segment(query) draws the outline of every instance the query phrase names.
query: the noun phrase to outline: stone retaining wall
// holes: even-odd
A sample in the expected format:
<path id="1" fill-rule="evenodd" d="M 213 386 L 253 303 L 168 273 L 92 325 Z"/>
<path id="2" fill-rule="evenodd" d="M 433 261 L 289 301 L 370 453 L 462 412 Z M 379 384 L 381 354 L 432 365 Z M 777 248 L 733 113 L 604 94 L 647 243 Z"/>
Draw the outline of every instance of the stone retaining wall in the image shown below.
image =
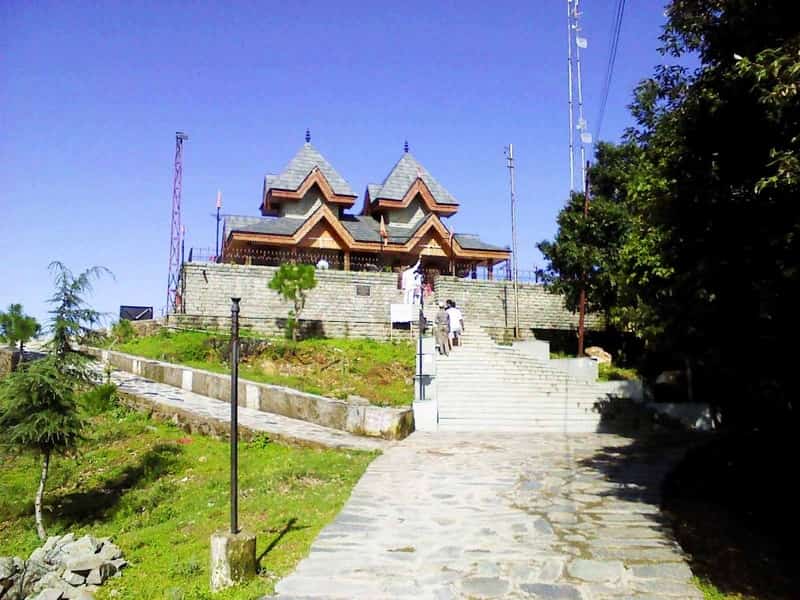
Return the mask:
<path id="1" fill-rule="evenodd" d="M 267 335 L 279 335 L 284 332 L 289 305 L 267 286 L 276 267 L 205 263 L 186 263 L 183 268 L 183 314 L 170 316 L 170 324 L 192 327 L 226 329 L 230 327 L 231 296 L 241 297 L 240 323 L 243 327 Z M 330 337 L 362 337 L 386 340 L 390 335 L 389 306 L 402 300 L 395 273 L 351 272 L 318 269 L 316 273 L 318 284 L 309 294 L 300 324 L 304 333 Z M 482 281 L 443 276 L 436 280 L 435 300 L 453 298 L 459 306 L 465 307 L 469 321 L 480 325 L 498 339 L 509 335 L 514 325 L 513 285 L 507 281 Z M 577 329 L 578 316 L 566 310 L 562 296 L 547 292 L 542 285 L 519 284 L 520 326 L 527 338 L 542 331 L 573 331 Z M 603 329 L 602 319 L 595 315 L 587 315 L 587 329 Z"/>
<path id="2" fill-rule="evenodd" d="M 360 435 L 390 439 L 402 439 L 414 431 L 413 414 L 411 408 L 392 408 L 350 403 L 303 392 L 285 387 L 239 379 L 238 401 L 241 406 L 302 420 Z M 87 353 L 115 367 L 149 379 L 177 387 L 221 401 L 230 402 L 230 376 L 97 348 L 83 347 Z"/>
<path id="3" fill-rule="evenodd" d="M 512 332 L 515 325 L 515 303 L 512 281 L 481 281 L 442 276 L 436 280 L 436 296 L 442 299 L 453 299 L 463 310 L 468 319 L 475 321 L 495 338 L 502 338 L 507 333 Z M 534 332 L 543 331 L 577 331 L 578 315 L 567 310 L 562 296 L 548 292 L 541 284 L 518 284 L 520 327 L 523 337 L 534 337 Z M 598 330 L 604 327 L 603 319 L 597 315 L 587 315 L 585 323 L 588 330 Z"/>

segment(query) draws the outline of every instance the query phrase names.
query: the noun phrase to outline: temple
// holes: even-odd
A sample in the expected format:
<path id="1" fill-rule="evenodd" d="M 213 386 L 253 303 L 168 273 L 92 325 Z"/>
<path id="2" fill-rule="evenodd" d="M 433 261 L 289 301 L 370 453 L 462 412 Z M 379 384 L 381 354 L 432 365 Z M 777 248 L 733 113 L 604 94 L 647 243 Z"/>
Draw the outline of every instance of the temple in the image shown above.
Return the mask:
<path id="1" fill-rule="evenodd" d="M 358 214 L 351 213 L 358 198 L 348 183 L 310 142 L 310 135 L 306 131 L 306 142 L 279 175 L 266 175 L 259 209 L 263 217 L 225 216 L 221 261 L 251 264 L 276 265 L 289 261 L 322 264 L 331 269 L 354 270 L 396 270 L 420 260 L 426 272 L 463 276 L 485 267 L 490 278 L 494 266 L 509 259 L 511 251 L 483 242 L 476 235 L 457 233 L 448 228 L 442 220 L 458 212 L 459 203 L 411 154 L 406 143 L 403 154 L 381 184 L 368 184 Z"/>

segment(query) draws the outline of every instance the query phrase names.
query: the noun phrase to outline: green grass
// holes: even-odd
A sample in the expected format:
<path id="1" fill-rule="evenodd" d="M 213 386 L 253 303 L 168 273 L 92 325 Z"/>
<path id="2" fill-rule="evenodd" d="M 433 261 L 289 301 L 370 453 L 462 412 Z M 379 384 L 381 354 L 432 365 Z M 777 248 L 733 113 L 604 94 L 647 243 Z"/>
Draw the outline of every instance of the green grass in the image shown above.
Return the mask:
<path id="1" fill-rule="evenodd" d="M 260 344 L 258 354 L 244 356 L 240 368 L 240 376 L 251 380 L 286 386 L 312 393 L 343 399 L 351 395 L 361 396 L 377 406 L 402 406 L 412 404 L 413 394 L 414 348 L 408 341 L 385 342 L 365 339 L 312 339 L 300 341 L 296 344 L 283 339 L 273 339 Z M 216 372 L 229 372 L 229 367 L 225 362 L 227 351 L 225 335 L 191 331 L 163 331 L 159 334 L 137 338 L 125 343 L 112 345 L 114 350 L 154 359 L 167 361 Z M 255 341 L 245 339 L 244 349 Z"/>
<path id="2" fill-rule="evenodd" d="M 746 596 L 736 593 L 726 593 L 720 590 L 712 583 L 706 580 L 698 578 L 694 578 L 693 582 L 695 585 L 704 595 L 705 600 L 757 600 L 752 596 Z"/>
<path id="3" fill-rule="evenodd" d="M 182 598 L 187 599 L 209 598 L 209 539 L 213 531 L 229 527 L 229 444 L 201 436 L 189 436 L 175 427 L 153 422 L 139 413 L 116 408 L 93 417 L 77 458 L 60 458 L 53 460 L 45 496 L 45 526 L 51 536 L 73 531 L 78 535 L 110 536 L 120 546 L 130 564 L 121 578 L 111 578 L 98 592 L 98 599 Z M 262 437 L 240 445 L 240 525 L 257 535 L 257 556 L 271 548 L 260 560 L 260 575 L 251 582 L 213 596 L 221 600 L 255 598 L 272 592 L 276 579 L 288 573 L 307 552 L 314 537 L 337 513 L 374 454 L 357 452 L 327 451 L 283 447 Z M 25 557 L 39 545 L 33 518 L 33 497 L 38 480 L 39 460 L 30 455 L 13 456 L 0 452 L 0 554 Z"/>

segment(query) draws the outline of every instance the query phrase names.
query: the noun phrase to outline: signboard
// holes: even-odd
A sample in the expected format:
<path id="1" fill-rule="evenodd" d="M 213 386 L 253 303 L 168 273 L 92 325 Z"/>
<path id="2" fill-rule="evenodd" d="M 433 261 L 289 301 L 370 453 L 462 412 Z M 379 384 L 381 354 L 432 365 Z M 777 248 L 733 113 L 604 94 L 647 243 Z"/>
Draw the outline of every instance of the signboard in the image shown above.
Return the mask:
<path id="1" fill-rule="evenodd" d="M 153 319 L 153 309 L 152 307 L 120 305 L 119 318 L 131 321 L 149 320 Z"/>

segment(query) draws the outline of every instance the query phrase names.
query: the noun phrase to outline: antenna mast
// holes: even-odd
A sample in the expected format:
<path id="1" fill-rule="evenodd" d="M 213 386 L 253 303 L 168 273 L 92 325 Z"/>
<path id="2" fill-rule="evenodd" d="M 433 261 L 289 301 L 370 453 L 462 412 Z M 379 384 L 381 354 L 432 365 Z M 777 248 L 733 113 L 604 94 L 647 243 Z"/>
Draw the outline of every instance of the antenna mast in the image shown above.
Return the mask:
<path id="1" fill-rule="evenodd" d="M 572 0 L 567 0 L 568 32 L 568 102 L 569 124 L 569 156 L 570 178 L 570 194 L 574 189 L 574 134 L 573 111 L 573 76 L 572 65 L 573 61 L 572 56 L 572 31 L 573 27 L 572 16 Z"/>
<path id="2" fill-rule="evenodd" d="M 175 313 L 180 302 L 180 295 L 178 291 L 182 256 L 181 248 L 182 244 L 181 209 L 182 181 L 183 153 L 183 142 L 189 138 L 185 133 L 178 131 L 176 137 L 173 188 L 173 195 L 171 221 L 170 250 L 166 313 Z"/>
<path id="3" fill-rule="evenodd" d="M 583 105 L 582 84 L 580 50 L 588 45 L 586 38 L 580 36 L 579 16 L 580 18 L 579 6 L 580 0 L 575 0 L 574 5 L 574 19 L 576 50 L 575 56 L 576 64 L 578 103 L 578 123 L 577 127 L 580 132 L 581 143 L 580 146 L 580 157 L 582 172 L 582 177 L 581 179 L 584 193 L 586 189 L 586 168 L 585 145 L 591 143 L 592 139 L 588 129 L 583 110 Z"/>

